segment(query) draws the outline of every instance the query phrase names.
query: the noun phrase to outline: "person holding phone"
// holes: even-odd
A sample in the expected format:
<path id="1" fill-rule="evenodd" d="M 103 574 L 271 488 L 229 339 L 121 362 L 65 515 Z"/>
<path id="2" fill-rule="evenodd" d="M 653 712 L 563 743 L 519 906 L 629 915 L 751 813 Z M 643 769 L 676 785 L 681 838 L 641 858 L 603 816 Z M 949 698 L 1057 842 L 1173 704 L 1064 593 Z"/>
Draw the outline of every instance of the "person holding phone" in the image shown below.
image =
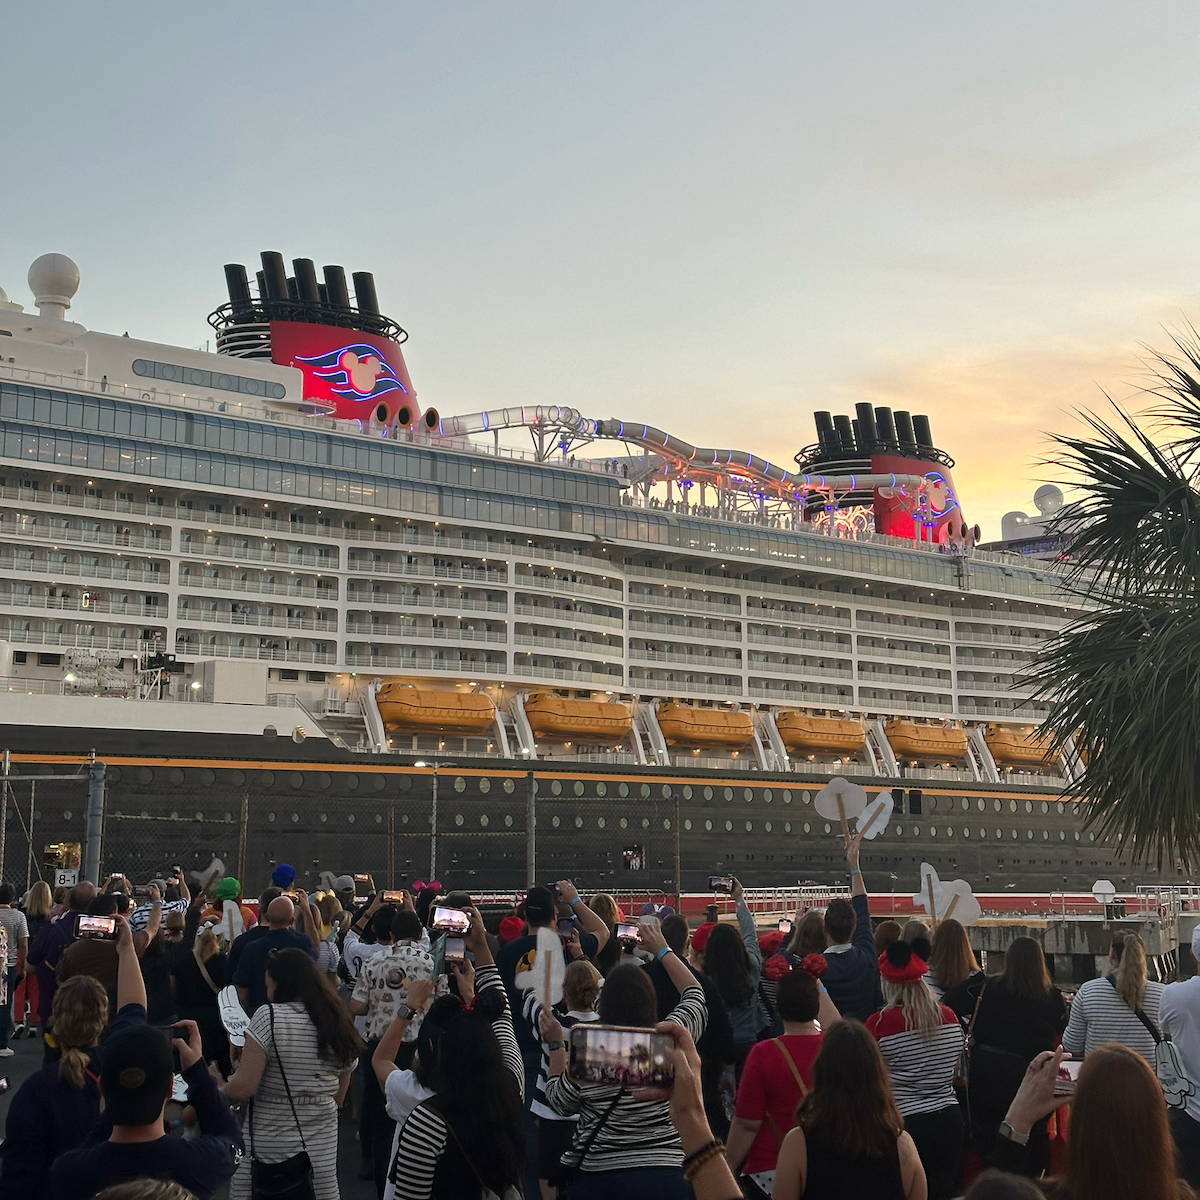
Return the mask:
<path id="1" fill-rule="evenodd" d="M 136 932 L 146 927 L 150 919 L 156 903 L 160 906 L 160 919 L 172 912 L 185 913 L 190 903 L 190 894 L 181 869 L 167 879 L 159 878 L 150 881 L 148 885 L 148 896 L 144 903 L 137 905 L 129 919 L 131 928 Z M 176 892 L 175 897 L 168 896 L 171 890 Z"/>

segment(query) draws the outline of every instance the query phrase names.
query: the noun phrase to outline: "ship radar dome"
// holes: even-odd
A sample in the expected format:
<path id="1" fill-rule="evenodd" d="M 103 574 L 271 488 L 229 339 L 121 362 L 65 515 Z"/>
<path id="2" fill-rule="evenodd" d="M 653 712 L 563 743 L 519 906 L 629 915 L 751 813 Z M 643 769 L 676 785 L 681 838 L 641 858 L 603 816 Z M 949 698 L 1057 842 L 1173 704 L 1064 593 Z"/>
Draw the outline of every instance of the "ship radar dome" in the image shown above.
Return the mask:
<path id="1" fill-rule="evenodd" d="M 1049 515 L 1061 509 L 1065 502 L 1063 492 L 1056 486 L 1052 484 L 1044 484 L 1036 490 L 1034 496 L 1034 503 L 1039 512 L 1044 515 Z"/>
<path id="2" fill-rule="evenodd" d="M 80 272 L 75 262 L 67 256 L 59 253 L 50 253 L 41 256 L 34 261 L 28 271 L 28 283 L 42 316 L 63 320 L 80 283 Z"/>

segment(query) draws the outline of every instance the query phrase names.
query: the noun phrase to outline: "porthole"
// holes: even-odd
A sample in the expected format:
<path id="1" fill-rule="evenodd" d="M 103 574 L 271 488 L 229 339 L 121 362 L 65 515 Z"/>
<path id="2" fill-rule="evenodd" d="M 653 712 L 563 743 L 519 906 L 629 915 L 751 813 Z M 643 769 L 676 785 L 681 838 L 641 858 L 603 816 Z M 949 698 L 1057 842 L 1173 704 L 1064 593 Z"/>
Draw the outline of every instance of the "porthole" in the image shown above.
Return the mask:
<path id="1" fill-rule="evenodd" d="M 618 795 L 623 798 L 629 796 L 629 785 L 623 782 L 618 785 Z"/>
<path id="2" fill-rule="evenodd" d="M 811 804 L 811 793 L 806 790 L 801 793 L 802 802 L 806 805 Z M 784 803 L 792 803 L 789 795 L 785 792 Z"/>
<path id="3" fill-rule="evenodd" d="M 1003 829 L 997 828 L 995 832 L 996 838 L 1000 840 L 1003 836 Z"/>
<path id="4" fill-rule="evenodd" d="M 733 822 L 727 820 L 725 823 L 725 830 L 728 832 L 732 832 L 733 828 Z"/>
<path id="5" fill-rule="evenodd" d="M 342 776 L 343 783 L 345 788 L 352 791 L 357 789 L 359 785 L 359 779 L 357 775 L 353 773 L 348 773 Z M 406 778 L 405 782 L 408 782 Z"/>
<path id="6" fill-rule="evenodd" d="M 482 794 L 489 794 L 491 787 L 491 782 L 489 778 L 485 777 L 480 777 L 477 782 L 479 792 Z"/>
<path id="7" fill-rule="evenodd" d="M 664 799 L 671 799 L 673 794 L 671 786 L 664 784 L 661 789 L 661 794 Z"/>
<path id="8" fill-rule="evenodd" d="M 298 812 L 292 812 L 291 819 L 293 823 L 298 823 L 300 818 Z"/>
<path id="9" fill-rule="evenodd" d="M 175 785 L 180 785 L 184 783 L 185 779 L 184 772 L 178 768 L 173 768 L 169 773 L 169 782 Z"/>
<path id="10" fill-rule="evenodd" d="M 1060 830 L 1059 835 L 1060 841 L 1066 841 L 1066 830 Z"/>
<path id="11" fill-rule="evenodd" d="M 298 789 L 304 786 L 304 776 L 302 772 L 291 772 L 289 778 L 292 787 Z"/>
<path id="12" fill-rule="evenodd" d="M 669 818 L 664 818 L 662 824 L 664 830 L 670 830 L 671 826 L 671 822 Z"/>
<path id="13" fill-rule="evenodd" d="M 1081 835 L 1079 831 L 1074 831 L 1074 841 L 1079 842 L 1081 839 Z"/>
<path id="14" fill-rule="evenodd" d="M 508 794 L 512 794 L 515 789 L 515 781 L 511 778 L 505 778 L 502 784 L 503 790 Z"/>
<path id="15" fill-rule="evenodd" d="M 764 823 L 765 832 L 771 833 L 773 828 L 772 822 L 768 821 Z"/>
<path id="16" fill-rule="evenodd" d="M 913 836 L 920 836 L 920 828 L 917 824 L 912 827 L 912 832 Z"/>
<path id="17" fill-rule="evenodd" d="M 1072 815 L 1076 817 L 1080 816 L 1080 804 L 1073 804 L 1072 809 Z"/>
<path id="18" fill-rule="evenodd" d="M 1042 838 L 1045 842 L 1049 840 L 1049 831 L 1044 829 L 1043 829 L 1042 834 Z"/>
<path id="19" fill-rule="evenodd" d="M 734 793 L 732 787 L 725 787 L 723 791 L 724 799 L 728 802 L 732 801 Z"/>
<path id="20" fill-rule="evenodd" d="M 409 824 L 410 820 L 410 815 L 407 813 L 403 813 L 401 817 L 401 824 L 405 825 Z"/>
<path id="21" fill-rule="evenodd" d="M 754 794 L 752 788 L 745 788 L 743 792 L 743 797 L 746 802 L 752 802 Z"/>
<path id="22" fill-rule="evenodd" d="M 746 832 L 753 832 L 753 823 L 750 821 L 745 821 L 745 828 Z"/>
<path id="23" fill-rule="evenodd" d="M 576 816 L 574 822 L 576 828 L 582 828 L 584 823 L 582 816 Z"/>
<path id="24" fill-rule="evenodd" d="M 690 785 L 684 785 L 682 789 L 682 795 L 685 800 L 689 800 L 692 798 L 693 792 Z"/>
<path id="25" fill-rule="evenodd" d="M 556 779 L 551 781 L 550 787 L 552 795 L 559 796 L 562 792 L 562 784 L 560 780 Z"/>
<path id="26" fill-rule="evenodd" d="M 1009 809 L 1010 813 L 1017 813 L 1017 803 L 1015 799 L 1009 799 Z"/>
<path id="27" fill-rule="evenodd" d="M 640 788 L 640 793 L 642 797 L 648 799 L 651 795 L 651 788 L 649 784 L 642 784 Z"/>
<path id="28" fill-rule="evenodd" d="M 710 820 L 705 820 L 705 831 L 712 831 L 713 827 L 713 822 Z"/>
<path id="29" fill-rule="evenodd" d="M 268 814 L 268 821 L 272 823 L 276 822 L 276 815 L 273 811 Z"/>
<path id="30" fill-rule="evenodd" d="M 771 789 L 767 788 L 762 790 L 762 798 L 764 802 L 768 804 L 772 802 L 773 794 Z"/>
<path id="31" fill-rule="evenodd" d="M 573 786 L 574 792 L 576 796 L 583 796 L 585 789 L 584 781 L 576 780 Z"/>
<path id="32" fill-rule="evenodd" d="M 703 799 L 710 802 L 713 798 L 713 790 L 711 786 L 705 786 L 703 789 Z"/>
<path id="33" fill-rule="evenodd" d="M 964 796 L 961 800 L 961 806 L 964 811 L 969 810 L 970 806 L 970 799 Z"/>
<path id="34" fill-rule="evenodd" d="M 238 770 L 231 770 L 227 775 L 229 784 L 236 787 L 240 787 L 244 785 L 246 781 L 246 775 L 244 771 Z"/>
<path id="35" fill-rule="evenodd" d="M 643 830 L 649 828 L 649 823 L 650 825 L 649 819 L 644 817 L 641 822 Z"/>
<path id="36" fill-rule="evenodd" d="M 216 781 L 216 775 L 213 770 L 205 768 L 200 773 L 200 781 L 205 786 L 212 786 Z"/>
<path id="37" fill-rule="evenodd" d="M 323 772 L 317 774 L 316 778 L 319 787 L 326 790 L 331 786 L 332 780 L 330 774 Z"/>
<path id="38" fill-rule="evenodd" d="M 953 828 L 948 826 L 945 831 L 945 836 L 952 838 L 954 834 Z M 969 836 L 969 830 L 964 829 L 965 836 Z"/>
<path id="39" fill-rule="evenodd" d="M 1089 832 L 1088 837 L 1090 842 L 1094 843 L 1096 840 L 1096 836 L 1095 832 Z"/>
<path id="40" fill-rule="evenodd" d="M 792 794 L 789 788 L 782 791 L 782 799 L 784 804 L 792 804 Z"/>
<path id="41" fill-rule="evenodd" d="M 328 813 L 322 812 L 320 815 L 320 819 L 321 823 L 328 823 Z"/>
<path id="42" fill-rule="evenodd" d="M 784 832 L 790 834 L 792 831 L 792 826 L 791 822 L 784 822 Z M 806 833 L 808 829 L 806 824 L 805 829 Z"/>
<path id="43" fill-rule="evenodd" d="M 461 793 L 465 792 L 466 786 L 465 778 L 461 777 L 455 777 L 453 781 L 453 788 L 456 793 Z"/>
<path id="44" fill-rule="evenodd" d="M 511 827 L 513 824 L 513 818 L 511 814 L 506 814 L 504 818 L 504 823 L 506 827 Z"/>
<path id="45" fill-rule="evenodd" d="M 1033 840 L 1035 835 L 1033 829 L 1027 829 L 1027 840 Z"/>
<path id="46" fill-rule="evenodd" d="M 987 832 L 985 828 L 980 828 L 979 832 L 979 836 L 981 839 L 986 838 Z"/>
<path id="47" fill-rule="evenodd" d="M 273 772 L 269 771 L 263 771 L 261 777 L 262 787 L 269 788 L 273 787 L 275 780 L 275 776 Z M 148 778 L 142 782 L 149 782 Z M 151 773 L 147 771 L 146 774 L 148 775 Z M 142 773 L 139 772 L 139 779 Z"/>
<path id="48" fill-rule="evenodd" d="M 1049 810 L 1049 803 L 1046 801 L 1042 801 L 1040 806 L 1042 814 L 1048 814 Z"/>
<path id="49" fill-rule="evenodd" d="M 689 832 L 692 828 L 692 823 L 690 819 L 685 819 L 684 824 L 684 829 Z"/>
<path id="50" fill-rule="evenodd" d="M 479 819 L 481 827 L 487 827 L 489 823 L 489 818 L 487 814 L 481 814 Z"/>
<path id="51" fill-rule="evenodd" d="M 597 819 L 597 826 L 602 829 L 606 827 L 606 819 L 602 816 Z"/>
<path id="52" fill-rule="evenodd" d="M 977 807 L 978 811 L 982 812 L 986 810 L 986 801 L 982 798 L 977 799 Z"/>
<path id="53" fill-rule="evenodd" d="M 1027 814 L 1031 814 L 1033 811 L 1033 803 L 1027 799 L 1024 803 L 1024 809 Z"/>
<path id="54" fill-rule="evenodd" d="M 1019 839 L 1019 831 L 1015 828 L 1011 830 L 1011 836 L 1013 840 Z"/>
<path id="55" fill-rule="evenodd" d="M 827 821 L 824 825 L 824 832 L 827 834 L 831 833 L 832 827 Z"/>
<path id="56" fill-rule="evenodd" d="M 376 791 L 382 792 L 387 787 L 387 777 L 382 774 L 374 774 L 371 778 L 372 785 Z"/>
<path id="57" fill-rule="evenodd" d="M 895 828 L 895 832 L 897 836 L 903 836 L 904 832 L 904 826 L 901 824 L 897 824 Z"/>
<path id="58" fill-rule="evenodd" d="M 356 816 L 354 813 L 350 813 L 347 818 L 349 823 L 353 824 L 356 820 Z"/>
<path id="59" fill-rule="evenodd" d="M 605 797 L 607 794 L 607 784 L 602 781 L 598 781 L 595 786 L 595 790 L 598 797 Z"/>
<path id="60" fill-rule="evenodd" d="M 552 817 L 552 828 L 560 828 L 560 818 L 557 814 Z"/>
<path id="61" fill-rule="evenodd" d="M 1066 810 L 1066 803 L 1059 801 L 1057 805 L 1058 816 L 1065 816 Z"/>
<path id="62" fill-rule="evenodd" d="M 930 826 L 929 831 L 929 836 L 932 838 L 937 836 L 937 830 L 935 826 Z"/>
<path id="63" fill-rule="evenodd" d="M 63 819 L 69 821 L 72 817 L 72 810 L 64 810 L 63 815 Z"/>
<path id="64" fill-rule="evenodd" d="M 619 822 L 620 828 L 625 830 L 628 826 L 628 822 L 626 817 L 622 817 Z"/>
<path id="65" fill-rule="evenodd" d="M 1001 812 L 1002 808 L 1002 803 L 998 798 L 993 801 L 993 810 L 997 813 Z"/>
<path id="66" fill-rule="evenodd" d="M 456 826 L 462 826 L 464 822 L 464 815 L 460 813 L 455 815 L 454 822 Z"/>

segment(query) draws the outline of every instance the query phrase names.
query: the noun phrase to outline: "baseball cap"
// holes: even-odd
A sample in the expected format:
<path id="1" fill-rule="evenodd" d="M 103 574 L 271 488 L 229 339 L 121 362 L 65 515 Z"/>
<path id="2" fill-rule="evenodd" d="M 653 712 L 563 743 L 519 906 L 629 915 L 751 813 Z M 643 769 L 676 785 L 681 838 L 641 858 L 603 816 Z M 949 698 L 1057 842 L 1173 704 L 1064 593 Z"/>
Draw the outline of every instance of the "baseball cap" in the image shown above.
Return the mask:
<path id="1" fill-rule="evenodd" d="M 146 1125 L 158 1118 L 172 1087 L 174 1072 L 172 1047 L 166 1036 L 152 1027 L 140 1026 L 136 1029 L 114 1035 L 105 1043 L 101 1077 L 105 1110 L 114 1125 Z"/>
<path id="2" fill-rule="evenodd" d="M 297 871 L 290 863 L 278 863 L 274 869 L 271 877 L 274 884 L 282 889 L 289 889 L 296 879 Z"/>
<path id="3" fill-rule="evenodd" d="M 153 878 L 155 879 L 150 880 L 148 886 L 154 886 L 158 888 L 161 893 L 165 892 L 168 886 L 166 880 L 160 877 Z"/>
<path id="4" fill-rule="evenodd" d="M 556 910 L 556 905 L 554 895 L 547 887 L 536 886 L 528 890 L 525 899 L 525 908 L 526 918 L 531 921 L 546 922 L 552 918 Z"/>
<path id="5" fill-rule="evenodd" d="M 217 886 L 216 891 L 217 897 L 222 900 L 231 900 L 236 899 L 241 889 L 240 881 L 231 876 L 225 876 Z"/>
<path id="6" fill-rule="evenodd" d="M 334 890 L 338 892 L 355 892 L 356 888 L 354 877 L 350 875 L 339 875 L 334 882 Z"/>

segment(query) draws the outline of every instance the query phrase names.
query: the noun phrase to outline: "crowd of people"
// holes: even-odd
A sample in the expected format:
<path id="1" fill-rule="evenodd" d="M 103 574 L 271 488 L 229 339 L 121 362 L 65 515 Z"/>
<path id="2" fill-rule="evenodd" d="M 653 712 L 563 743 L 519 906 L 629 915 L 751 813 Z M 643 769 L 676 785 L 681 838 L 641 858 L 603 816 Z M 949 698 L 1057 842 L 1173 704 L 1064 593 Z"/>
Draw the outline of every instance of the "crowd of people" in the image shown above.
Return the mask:
<path id="1" fill-rule="evenodd" d="M 729 884 L 734 920 L 709 919 L 693 929 L 683 915 L 653 903 L 626 915 L 611 895 L 582 896 L 570 880 L 530 888 L 512 910 L 481 912 L 470 895 L 430 883 L 392 893 L 365 877 L 323 875 L 309 894 L 282 863 L 258 898 L 247 901 L 235 877 L 187 878 L 179 866 L 142 885 L 118 875 L 56 894 L 39 882 L 24 897 L 0 883 L 0 1057 L 23 1035 L 42 1039 L 43 1065 L 12 1095 L 0 1157 L 0 1200 L 205 1200 L 227 1184 L 232 1200 L 290 1197 L 338 1200 L 339 1128 L 355 1121 L 359 1175 L 381 1200 L 548 1199 L 855 1200 L 994 1200 L 1051 1194 L 1060 1200 L 1177 1199 L 1200 1183 L 1200 977 L 1166 986 L 1150 978 L 1144 943 L 1134 932 L 1114 937 L 1109 971 L 1064 998 L 1035 938 L 1015 937 L 998 970 L 984 973 L 961 923 L 873 922 L 859 864 L 861 836 L 846 835 L 852 895 L 760 933 L 736 878 Z M 583 1052 L 591 1025 L 658 1040 L 653 1074 L 643 1057 L 610 1065 Z"/>

